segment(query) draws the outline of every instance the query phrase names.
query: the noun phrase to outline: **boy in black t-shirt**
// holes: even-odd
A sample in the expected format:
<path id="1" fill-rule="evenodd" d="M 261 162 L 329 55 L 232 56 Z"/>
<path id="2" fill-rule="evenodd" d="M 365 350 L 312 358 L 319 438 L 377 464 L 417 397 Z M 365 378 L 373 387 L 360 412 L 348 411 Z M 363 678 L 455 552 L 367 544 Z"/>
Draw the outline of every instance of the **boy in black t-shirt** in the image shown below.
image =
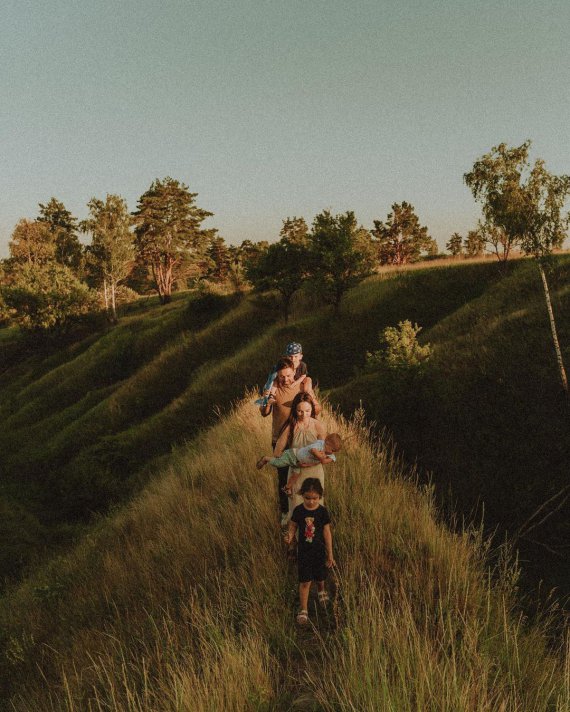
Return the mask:
<path id="1" fill-rule="evenodd" d="M 297 623 L 305 625 L 308 621 L 308 598 L 312 580 L 316 580 L 318 591 L 318 600 L 321 605 L 325 605 L 328 601 L 328 595 L 325 589 L 325 581 L 327 574 L 327 569 L 334 566 L 334 561 L 332 547 L 332 535 L 328 510 L 318 502 L 323 497 L 323 486 L 318 478 L 306 478 L 301 486 L 300 493 L 303 498 L 303 504 L 297 506 L 293 511 L 289 525 L 289 529 L 285 539 L 288 545 L 293 542 L 298 530 L 298 565 L 300 610 L 297 616 Z"/>

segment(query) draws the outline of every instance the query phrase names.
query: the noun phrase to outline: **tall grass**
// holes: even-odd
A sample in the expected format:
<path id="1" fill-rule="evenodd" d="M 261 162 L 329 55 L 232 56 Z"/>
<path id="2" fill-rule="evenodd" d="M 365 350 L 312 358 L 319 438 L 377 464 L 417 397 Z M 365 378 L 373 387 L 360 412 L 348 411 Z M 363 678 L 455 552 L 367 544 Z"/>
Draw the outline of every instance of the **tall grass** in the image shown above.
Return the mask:
<path id="1" fill-rule="evenodd" d="M 68 557 L 56 561 L 5 598 L 0 609 L 2 637 L 2 675 L 11 709 L 17 712 L 139 711 L 250 710 L 406 710 L 563 712 L 570 701 L 563 651 L 550 651 L 545 626 L 530 625 L 514 608 L 512 571 L 506 567 L 492 584 L 484 562 L 486 548 L 476 530 L 453 535 L 438 523 L 429 489 L 418 490 L 412 473 L 406 473 L 389 446 L 371 445 L 358 420 L 351 424 L 325 413 L 328 427 L 346 434 L 346 449 L 338 464 L 327 469 L 327 501 L 333 517 L 335 556 L 339 563 L 337 593 L 327 617 L 311 608 L 311 626 L 304 630 L 295 629 L 296 587 L 294 576 L 287 569 L 278 530 L 274 474 L 256 471 L 252 463 L 269 446 L 269 419 L 261 419 L 249 398 L 213 428 L 173 453 L 161 472 L 133 503 L 108 519 Z"/>

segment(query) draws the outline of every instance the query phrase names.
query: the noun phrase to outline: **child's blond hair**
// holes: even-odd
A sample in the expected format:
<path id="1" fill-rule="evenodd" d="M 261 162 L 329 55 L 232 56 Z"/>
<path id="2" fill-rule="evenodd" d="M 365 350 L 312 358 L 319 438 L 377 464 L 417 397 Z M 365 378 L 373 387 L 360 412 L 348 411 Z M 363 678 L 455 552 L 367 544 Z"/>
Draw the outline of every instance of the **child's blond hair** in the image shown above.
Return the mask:
<path id="1" fill-rule="evenodd" d="M 336 452 L 340 451 L 342 448 L 342 439 L 338 433 L 333 433 L 327 435 L 325 439 L 325 443 L 330 446 L 333 451 Z"/>

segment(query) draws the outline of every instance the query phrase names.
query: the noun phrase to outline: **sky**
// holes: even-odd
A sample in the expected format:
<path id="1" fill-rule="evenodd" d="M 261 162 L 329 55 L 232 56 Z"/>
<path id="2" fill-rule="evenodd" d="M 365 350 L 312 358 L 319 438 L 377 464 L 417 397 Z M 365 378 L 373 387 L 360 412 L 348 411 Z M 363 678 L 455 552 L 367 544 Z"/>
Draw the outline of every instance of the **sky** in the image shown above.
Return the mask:
<path id="1" fill-rule="evenodd" d="M 0 36 L 0 134 L 3 142 L 0 169 L 0 257 L 7 257 L 10 235 L 19 218 L 36 218 L 39 205 L 54 196 L 80 219 L 86 217 L 88 200 L 114 192 L 124 197 L 132 211 L 154 179 L 173 176 L 198 194 L 197 205 L 214 213 L 203 227 L 215 227 L 231 245 L 246 239 L 276 241 L 284 218 L 303 215 L 309 224 L 325 208 L 337 213 L 352 209 L 363 226 L 371 228 L 375 219 L 385 220 L 393 202 L 409 201 L 442 249 L 453 231 L 464 233 L 475 226 L 480 212 L 462 178 L 475 160 L 501 141 L 513 146 L 532 139 L 531 158 L 542 157 L 551 171 L 570 174 L 570 41 L 570 4 L 565 0 L 479 0 L 155 0 L 3 0 Z"/>

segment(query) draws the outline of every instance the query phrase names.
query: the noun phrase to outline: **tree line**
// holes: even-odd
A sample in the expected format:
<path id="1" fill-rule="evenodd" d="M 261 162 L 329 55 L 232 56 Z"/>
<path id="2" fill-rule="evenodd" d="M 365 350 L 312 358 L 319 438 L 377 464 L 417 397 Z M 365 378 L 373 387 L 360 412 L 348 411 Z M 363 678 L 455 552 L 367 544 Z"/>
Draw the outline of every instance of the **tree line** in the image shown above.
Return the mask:
<path id="1" fill-rule="evenodd" d="M 87 203 L 88 217 L 80 222 L 56 197 L 41 205 L 36 219 L 21 219 L 14 229 L 9 245 L 10 256 L 0 264 L 1 312 L 5 321 L 12 320 L 28 331 L 51 332 L 63 329 L 77 317 L 102 309 L 111 322 L 116 322 L 118 303 L 154 291 L 164 305 L 170 301 L 174 290 L 195 287 L 201 284 L 222 284 L 235 292 L 248 288 L 277 290 L 283 299 L 284 312 L 287 319 L 292 294 L 307 280 L 312 280 L 325 300 L 338 309 L 344 293 L 381 264 L 402 265 L 437 253 L 437 246 L 409 203 L 394 204 L 385 221 L 375 220 L 371 231 L 359 224 L 353 212 L 336 215 L 327 210 L 316 216 L 310 229 L 304 218 L 285 218 L 278 242 L 244 240 L 240 245 L 228 245 L 215 228 L 205 228 L 202 223 L 213 214 L 197 205 L 197 195 L 178 180 L 168 177 L 155 180 L 138 201 L 136 210 L 129 212 L 126 202 L 120 195 L 108 194 L 105 199 L 93 198 Z M 79 238 L 81 233 L 90 235 L 91 243 L 83 245 Z"/>
<path id="2" fill-rule="evenodd" d="M 57 198 L 39 206 L 39 215 L 33 220 L 23 219 L 15 226 L 9 246 L 11 256 L 0 264 L 0 313 L 5 321 L 16 321 L 24 330 L 42 332 L 62 330 L 77 317 L 102 309 L 112 323 L 117 320 L 117 303 L 154 291 L 164 305 L 170 301 L 174 290 L 218 283 L 238 292 L 248 288 L 276 291 L 281 296 L 283 315 L 287 321 L 293 296 L 303 283 L 310 282 L 318 294 L 338 312 L 344 293 L 383 264 L 399 266 L 438 256 L 438 248 L 409 202 L 394 203 L 385 220 L 375 219 L 370 230 L 359 224 L 353 211 L 334 215 L 330 210 L 321 211 L 309 226 L 303 217 L 285 218 L 277 242 L 244 240 L 240 245 L 228 245 L 215 228 L 203 228 L 203 222 L 214 214 L 196 205 L 197 194 L 175 178 L 156 179 L 139 199 L 136 210 L 130 213 L 124 198 L 109 193 L 104 200 L 93 197 L 88 204 L 88 218 L 79 222 Z M 464 182 L 482 208 L 482 217 L 465 238 L 454 232 L 445 247 L 454 256 L 475 256 L 488 249 L 504 264 L 515 247 L 537 259 L 564 387 L 568 388 L 562 365 L 547 279 L 547 261 L 553 250 L 563 245 L 570 217 L 562 211 L 570 191 L 570 177 L 550 174 L 541 159 L 529 162 L 530 140 L 520 146 L 510 148 L 503 142 L 475 161 L 471 171 L 464 174 Z M 79 240 L 80 232 L 91 236 L 91 244 L 83 245 Z"/>

